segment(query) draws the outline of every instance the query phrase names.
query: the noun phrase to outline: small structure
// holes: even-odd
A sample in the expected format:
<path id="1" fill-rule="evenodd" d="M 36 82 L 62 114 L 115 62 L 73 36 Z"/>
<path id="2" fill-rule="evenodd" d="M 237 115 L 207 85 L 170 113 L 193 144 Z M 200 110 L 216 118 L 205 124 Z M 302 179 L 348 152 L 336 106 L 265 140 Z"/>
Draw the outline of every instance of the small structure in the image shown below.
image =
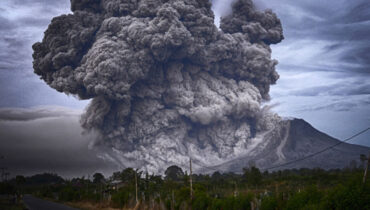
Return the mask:
<path id="1" fill-rule="evenodd" d="M 109 183 L 109 188 L 112 190 L 117 190 L 127 185 L 126 184 L 126 183 L 119 180 L 113 180 L 113 181 Z"/>

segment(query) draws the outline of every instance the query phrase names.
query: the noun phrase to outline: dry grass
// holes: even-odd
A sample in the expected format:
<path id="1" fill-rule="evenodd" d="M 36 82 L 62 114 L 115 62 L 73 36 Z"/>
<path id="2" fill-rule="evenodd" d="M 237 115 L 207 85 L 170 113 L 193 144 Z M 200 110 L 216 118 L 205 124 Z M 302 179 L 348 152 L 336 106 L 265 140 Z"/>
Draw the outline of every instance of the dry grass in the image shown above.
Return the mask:
<path id="1" fill-rule="evenodd" d="M 66 205 L 77 208 L 83 210 L 139 210 L 140 203 L 139 203 L 133 208 L 125 208 L 119 209 L 121 208 L 115 208 L 109 207 L 109 203 L 95 204 L 88 202 L 67 202 Z"/>
<path id="2" fill-rule="evenodd" d="M 95 204 L 88 202 L 83 201 L 79 202 L 67 202 L 66 205 L 80 209 L 85 210 L 117 210 L 119 209 L 112 208 L 107 205 L 101 204 Z"/>

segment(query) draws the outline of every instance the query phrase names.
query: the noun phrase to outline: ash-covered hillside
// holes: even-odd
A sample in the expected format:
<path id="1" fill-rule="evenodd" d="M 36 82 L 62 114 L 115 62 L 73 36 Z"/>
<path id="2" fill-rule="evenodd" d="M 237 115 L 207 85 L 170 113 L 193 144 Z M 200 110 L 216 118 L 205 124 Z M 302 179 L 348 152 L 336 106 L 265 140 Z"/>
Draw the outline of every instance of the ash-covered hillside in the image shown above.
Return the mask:
<path id="1" fill-rule="evenodd" d="M 302 119 L 294 119 L 282 121 L 282 127 L 277 129 L 285 132 L 278 137 L 272 133 L 277 132 L 273 130 L 266 134 L 264 141 L 255 147 L 249 154 L 231 161 L 212 167 L 213 168 L 222 171 L 242 172 L 243 168 L 248 167 L 252 164 L 255 165 L 261 169 L 278 170 L 297 168 L 304 168 L 341 169 L 347 167 L 352 167 L 355 160 L 357 167 L 362 165 L 360 158 L 360 154 L 368 155 L 370 151 L 369 147 L 360 146 L 342 142 L 326 134 L 319 131 Z M 301 161 L 294 162 L 294 163 L 279 167 L 274 167 L 286 163 L 303 158 L 319 152 L 334 145 L 338 145 L 330 149 Z M 212 172 L 212 170 L 202 168 L 202 172 Z"/>

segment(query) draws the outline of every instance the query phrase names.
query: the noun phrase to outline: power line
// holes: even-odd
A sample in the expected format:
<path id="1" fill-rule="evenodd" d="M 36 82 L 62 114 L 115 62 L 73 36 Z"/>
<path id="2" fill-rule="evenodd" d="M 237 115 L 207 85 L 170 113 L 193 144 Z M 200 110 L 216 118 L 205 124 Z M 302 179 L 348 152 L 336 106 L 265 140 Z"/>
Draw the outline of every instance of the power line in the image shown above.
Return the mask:
<path id="1" fill-rule="evenodd" d="M 281 164 L 274 166 L 266 168 L 261 169 L 264 170 L 268 170 L 278 168 L 284 166 L 286 166 L 299 161 L 305 160 L 312 157 L 322 153 L 335 147 L 346 142 L 347 142 L 352 139 L 370 130 L 370 127 L 369 127 L 365 129 L 346 139 L 335 144 L 317 152 L 304 157 Z"/>
<path id="2" fill-rule="evenodd" d="M 193 162 L 193 164 L 197 165 L 204 169 L 207 169 L 213 171 L 223 171 L 218 169 L 219 168 L 214 168 L 207 166 L 197 163 Z"/>

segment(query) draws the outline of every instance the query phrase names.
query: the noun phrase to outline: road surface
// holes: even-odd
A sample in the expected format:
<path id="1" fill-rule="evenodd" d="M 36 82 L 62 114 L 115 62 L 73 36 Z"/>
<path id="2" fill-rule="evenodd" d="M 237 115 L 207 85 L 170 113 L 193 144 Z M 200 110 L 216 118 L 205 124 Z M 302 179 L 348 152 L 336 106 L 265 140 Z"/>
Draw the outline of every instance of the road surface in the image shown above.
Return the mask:
<path id="1" fill-rule="evenodd" d="M 77 209 L 69 207 L 65 205 L 56 203 L 54 202 L 48 201 L 33 197 L 34 196 L 28 195 L 24 195 L 23 199 L 24 203 L 28 209 L 29 210 L 77 210 Z"/>

